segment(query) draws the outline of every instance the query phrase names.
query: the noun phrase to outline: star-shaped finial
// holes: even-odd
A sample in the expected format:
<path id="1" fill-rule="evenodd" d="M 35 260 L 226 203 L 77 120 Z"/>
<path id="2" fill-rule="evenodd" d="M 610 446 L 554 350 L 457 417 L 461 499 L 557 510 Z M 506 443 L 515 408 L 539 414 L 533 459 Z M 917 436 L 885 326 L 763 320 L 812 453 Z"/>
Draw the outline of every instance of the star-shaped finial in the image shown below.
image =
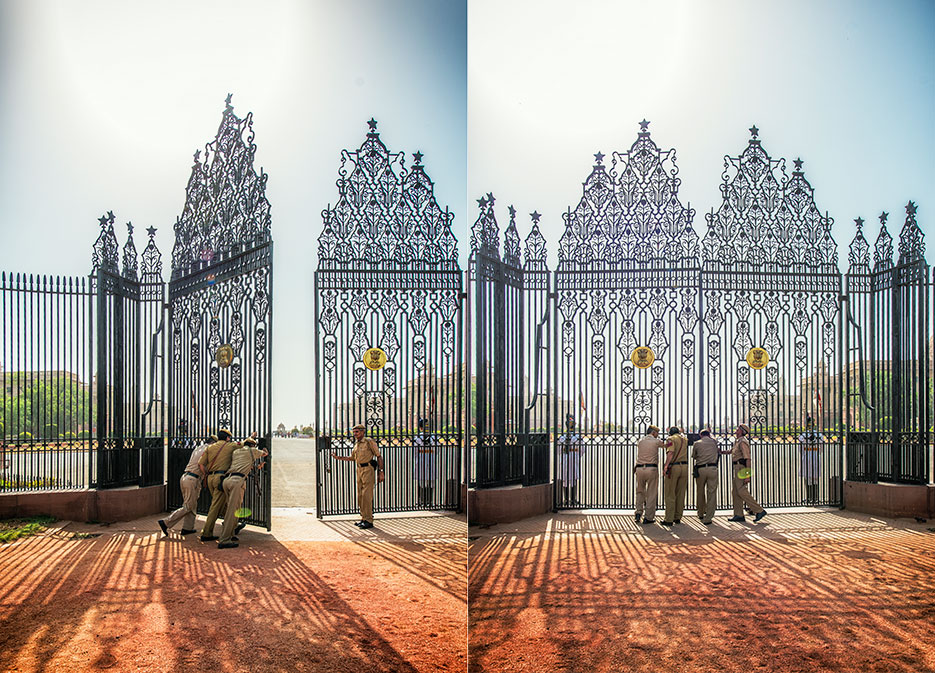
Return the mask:
<path id="1" fill-rule="evenodd" d="M 755 123 L 749 130 L 752 136 L 752 138 L 756 139 L 758 135 L 759 130 L 756 126 Z"/>
<path id="2" fill-rule="evenodd" d="M 888 213 L 884 211 L 883 211 L 879 217 L 881 224 L 885 226 L 888 217 Z"/>
<path id="3" fill-rule="evenodd" d="M 115 217 L 112 211 L 109 210 L 107 213 L 108 221 L 112 224 L 115 218 Z"/>
<path id="4" fill-rule="evenodd" d="M 515 217 L 516 211 L 513 205 L 511 204 L 508 208 L 509 213 L 511 217 L 511 218 Z"/>
<path id="5" fill-rule="evenodd" d="M 864 221 L 861 217 L 857 217 L 854 221 L 859 231 L 861 229 L 864 222 Z"/>
<path id="6" fill-rule="evenodd" d="M 605 155 L 599 151 L 593 155 L 597 164 L 601 164 L 603 159 Z"/>
<path id="7" fill-rule="evenodd" d="M 157 230 L 155 227 L 151 226 L 146 230 L 150 238 L 154 238 L 155 235 Z"/>
<path id="8" fill-rule="evenodd" d="M 644 118 L 639 124 L 641 129 L 641 131 L 646 131 L 648 130 L 648 126 L 650 122 L 648 121 Z"/>
<path id="9" fill-rule="evenodd" d="M 133 227 L 132 222 L 128 221 L 127 223 L 128 235 L 132 236 L 134 230 Z"/>
<path id="10" fill-rule="evenodd" d="M 367 123 L 371 132 L 376 131 L 377 123 L 376 119 L 371 118 Z"/>
<path id="11" fill-rule="evenodd" d="M 796 171 L 801 171 L 802 166 L 804 162 L 799 158 L 798 158 L 794 160 L 794 162 Z"/>
<path id="12" fill-rule="evenodd" d="M 482 197 L 483 198 L 477 199 L 478 206 L 482 209 L 486 207 L 487 203 L 486 199 Z"/>
<path id="13" fill-rule="evenodd" d="M 487 199 L 490 205 L 492 206 L 495 204 L 495 200 L 494 196 L 491 191 L 487 194 Z"/>
<path id="14" fill-rule="evenodd" d="M 421 164 L 422 158 L 423 158 L 423 154 L 419 151 L 417 151 L 417 152 L 413 154 L 414 162 L 417 164 Z"/>
<path id="15" fill-rule="evenodd" d="M 196 164 L 199 162 L 200 156 L 200 149 L 195 151 L 193 158 Z"/>
<path id="16" fill-rule="evenodd" d="M 228 93 L 228 94 L 225 100 L 225 103 L 228 108 L 232 107 L 231 103 L 232 99 L 232 93 Z"/>
<path id="17" fill-rule="evenodd" d="M 102 228 L 106 227 L 108 221 L 107 216 L 108 215 L 102 215 L 99 219 L 99 223 Z"/>
<path id="18" fill-rule="evenodd" d="M 916 215 L 917 207 L 915 203 L 911 201 L 909 201 L 906 206 L 906 211 L 907 215 L 912 216 Z"/>
<path id="19" fill-rule="evenodd" d="M 537 211 L 535 211 L 529 214 L 532 220 L 535 224 L 538 224 L 539 220 L 540 220 L 541 216 Z"/>

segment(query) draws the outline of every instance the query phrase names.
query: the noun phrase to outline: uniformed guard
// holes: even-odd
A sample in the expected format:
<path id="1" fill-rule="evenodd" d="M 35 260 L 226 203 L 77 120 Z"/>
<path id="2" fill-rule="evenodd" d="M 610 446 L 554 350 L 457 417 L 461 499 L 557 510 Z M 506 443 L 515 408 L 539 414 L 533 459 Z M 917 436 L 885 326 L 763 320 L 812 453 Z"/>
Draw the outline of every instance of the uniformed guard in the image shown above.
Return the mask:
<path id="1" fill-rule="evenodd" d="M 666 461 L 664 467 L 664 492 L 665 514 L 661 525 L 666 526 L 681 523 L 688 483 L 688 438 L 683 435 L 678 427 L 672 426 L 669 431 L 669 436 L 665 443 L 666 451 Z"/>
<path id="2" fill-rule="evenodd" d="M 417 485 L 417 502 L 420 507 L 430 507 L 433 503 L 434 497 L 433 493 L 436 477 L 436 454 L 437 440 L 430 434 L 428 418 L 419 418 L 418 423 L 419 432 L 413 440 L 413 444 L 415 448 L 415 459 L 413 465 L 413 475 Z"/>
<path id="3" fill-rule="evenodd" d="M 753 498 L 748 489 L 750 478 L 749 473 L 745 478 L 741 478 L 738 473 L 745 468 L 750 468 L 750 459 L 749 428 L 744 424 L 739 424 L 735 432 L 736 439 L 731 452 L 732 460 L 732 498 L 734 515 L 728 520 L 734 522 L 744 522 L 744 503 L 748 506 L 753 514 L 756 522 L 762 519 L 768 512 Z"/>
<path id="4" fill-rule="evenodd" d="M 807 501 L 811 503 L 818 503 L 819 497 L 820 456 L 822 445 L 825 439 L 823 435 L 815 431 L 813 418 L 809 415 L 806 422 L 806 431 L 798 437 L 801 448 L 800 476 L 804 479 Z"/>
<path id="5" fill-rule="evenodd" d="M 207 442 L 196 447 L 193 451 L 183 473 L 180 478 L 180 489 L 183 501 L 182 506 L 173 512 L 165 519 L 157 521 L 164 535 L 168 536 L 168 530 L 180 521 L 182 521 L 181 535 L 187 535 L 195 532 L 195 524 L 197 509 L 197 503 L 200 493 L 204 476 L 199 463 L 201 457 L 209 446 Z M 211 435 L 211 445 L 219 440 L 216 435 Z"/>
<path id="6" fill-rule="evenodd" d="M 214 527 L 216 520 L 226 505 L 226 500 L 224 492 L 221 486 L 224 476 L 230 467 L 233 451 L 243 445 L 232 442 L 232 436 L 229 430 L 223 429 L 217 432 L 219 441 L 209 446 L 199 460 L 199 464 L 206 477 L 206 481 L 212 497 L 211 503 L 200 538 L 202 542 L 213 541 L 219 539 L 214 534 Z"/>
<path id="7" fill-rule="evenodd" d="M 218 549 L 233 548 L 238 546 L 238 539 L 234 535 L 243 525 L 238 523 L 237 511 L 242 505 L 247 481 L 247 477 L 253 468 L 256 460 L 266 457 L 269 453 L 264 449 L 258 449 L 255 438 L 251 437 L 244 441 L 243 445 L 232 452 L 231 465 L 223 481 L 223 489 L 225 494 L 226 506 L 222 531 L 218 545 Z"/>
<path id="8" fill-rule="evenodd" d="M 356 463 L 356 475 L 358 502 L 362 520 L 355 525 L 363 529 L 373 528 L 373 503 L 375 479 L 373 462 L 377 463 L 378 472 L 376 481 L 382 483 L 385 477 L 383 460 L 376 443 L 373 439 L 365 437 L 366 427 L 362 424 L 357 424 L 352 430 L 355 441 L 351 456 L 338 456 L 336 452 L 332 452 L 332 457 L 337 460 L 352 461 Z"/>
<path id="9" fill-rule="evenodd" d="M 562 483 L 563 505 L 568 506 L 580 506 L 577 496 L 577 488 L 580 477 L 582 449 L 583 451 L 581 436 L 575 431 L 575 417 L 571 414 L 566 414 L 565 433 L 559 436 L 558 441 L 560 448 L 560 466 L 559 477 Z"/>
<path id="10" fill-rule="evenodd" d="M 694 443 L 692 448 L 693 472 L 696 482 L 696 495 L 698 516 L 704 525 L 711 525 L 716 509 L 716 496 L 719 475 L 718 470 L 719 456 L 723 453 L 729 453 L 729 451 L 721 451 L 716 440 L 711 437 L 710 429 L 705 429 L 700 432 L 700 437 Z"/>
<path id="11" fill-rule="evenodd" d="M 663 440 L 659 439 L 659 428 L 651 424 L 647 429 L 647 434 L 637 443 L 637 461 L 634 467 L 634 473 L 636 477 L 636 501 L 635 520 L 644 524 L 653 524 L 657 502 L 659 449 L 664 446 Z"/>

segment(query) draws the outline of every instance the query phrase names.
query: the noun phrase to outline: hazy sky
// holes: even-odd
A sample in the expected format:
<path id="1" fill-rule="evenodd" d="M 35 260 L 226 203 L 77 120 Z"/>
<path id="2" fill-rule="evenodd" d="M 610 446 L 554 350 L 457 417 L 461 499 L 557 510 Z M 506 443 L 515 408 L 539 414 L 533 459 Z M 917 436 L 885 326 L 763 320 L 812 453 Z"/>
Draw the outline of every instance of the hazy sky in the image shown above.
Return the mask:
<path id="1" fill-rule="evenodd" d="M 819 208 L 832 214 L 842 261 L 853 232 L 853 218 L 862 215 L 872 244 L 880 210 L 890 211 L 890 232 L 897 238 L 907 200 L 914 199 L 931 250 L 935 175 L 935 1 L 558 2 L 489 0 L 234 2 L 158 2 L 0 0 L 0 205 L 2 209 L 0 270 L 86 275 L 101 213 L 114 210 L 123 244 L 126 220 L 134 221 L 140 251 L 145 227 L 156 226 L 162 252 L 172 252 L 172 227 L 183 206 L 193 153 L 214 138 L 228 92 L 238 115 L 253 111 L 258 165 L 266 169 L 275 249 L 274 423 L 309 423 L 313 417 L 312 277 L 323 208 L 335 199 L 340 150 L 360 146 L 372 115 L 390 151 L 422 152 L 441 207 L 451 207 L 464 265 L 470 227 L 477 215 L 474 199 L 491 190 L 498 196 L 498 217 L 505 226 L 507 204 L 516 204 L 524 237 L 532 210 L 538 209 L 553 261 L 565 207 L 576 205 L 595 153 L 627 150 L 644 116 L 659 147 L 677 149 L 682 201 L 697 210 L 695 229 L 703 235 L 703 213 L 718 207 L 723 155 L 742 152 L 753 123 L 772 158 L 802 159 Z"/>
<path id="2" fill-rule="evenodd" d="M 652 138 L 663 151 L 675 147 L 681 180 L 680 199 L 697 211 L 693 224 L 700 237 L 705 233 L 704 213 L 719 207 L 724 154 L 740 155 L 750 136 L 748 128 L 756 124 L 763 147 L 773 158 L 786 157 L 789 176 L 794 158 L 801 157 L 819 209 L 831 214 L 842 262 L 859 214 L 869 221 L 864 233 L 873 245 L 881 209 L 890 212 L 888 230 L 897 239 L 910 198 L 918 203 L 918 219 L 932 251 L 935 216 L 935 2 L 841 0 L 634 2 L 469 0 L 468 120 L 470 224 L 478 217 L 475 200 L 490 190 L 495 194 L 501 229 L 508 222 L 507 207 L 512 202 L 522 215 L 517 222 L 522 237 L 529 231 L 529 212 L 538 209 L 553 265 L 563 226 L 561 213 L 577 204 L 597 153 L 625 152 L 636 139 L 641 119 L 649 120 Z"/>
<path id="3" fill-rule="evenodd" d="M 193 154 L 214 138 L 228 92 L 239 117 L 253 111 L 257 164 L 267 171 L 274 243 L 274 422 L 303 423 L 313 421 L 313 368 L 312 281 L 323 208 L 337 200 L 336 180 L 342 148 L 357 149 L 365 137 L 371 116 L 378 120 L 381 137 L 391 151 L 422 152 L 440 204 L 455 212 L 455 225 L 464 228 L 466 217 L 466 3 L 409 0 L 329 2 L 153 2 L 0 0 L 0 203 L 2 210 L 0 270 L 87 275 L 100 214 L 114 210 L 121 247 L 126 236 L 125 221 L 134 222 L 138 251 L 145 247 L 145 227 L 158 227 L 157 243 L 166 257 L 165 275 L 168 280 L 173 224 L 182 211 Z"/>

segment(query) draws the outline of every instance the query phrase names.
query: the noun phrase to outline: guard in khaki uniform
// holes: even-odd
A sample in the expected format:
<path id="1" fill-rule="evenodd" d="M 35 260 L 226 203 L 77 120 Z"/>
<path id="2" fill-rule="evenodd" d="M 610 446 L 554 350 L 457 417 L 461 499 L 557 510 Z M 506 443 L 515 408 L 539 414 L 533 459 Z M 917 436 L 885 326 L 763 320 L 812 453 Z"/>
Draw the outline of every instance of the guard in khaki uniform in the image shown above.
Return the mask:
<path id="1" fill-rule="evenodd" d="M 231 433 L 227 430 L 218 430 L 219 441 L 208 447 L 199 462 L 202 472 L 206 475 L 207 485 L 210 490 L 212 500 L 200 538 L 202 542 L 213 541 L 219 539 L 214 534 L 214 527 L 216 520 L 226 505 L 226 499 L 221 484 L 224 476 L 230 468 L 233 451 L 243 445 L 233 442 Z"/>
<path id="2" fill-rule="evenodd" d="M 236 512 L 240 507 L 243 501 L 247 480 L 247 476 L 253 468 L 256 460 L 267 456 L 268 452 L 264 449 L 257 448 L 257 441 L 251 437 L 244 441 L 244 446 L 235 450 L 232 455 L 231 466 L 223 481 L 223 488 L 226 500 L 226 508 L 221 536 L 218 545 L 218 549 L 233 548 L 238 546 L 238 541 L 234 534 L 244 525 L 238 523 Z"/>
<path id="3" fill-rule="evenodd" d="M 659 449 L 664 446 L 664 441 L 658 438 L 659 428 L 651 424 L 647 429 L 647 434 L 637 443 L 637 462 L 634 468 L 634 473 L 636 477 L 636 502 L 635 515 L 636 521 L 645 524 L 653 523 L 657 504 Z"/>
<path id="4" fill-rule="evenodd" d="M 750 447 L 748 438 L 749 428 L 744 424 L 740 424 L 735 431 L 736 440 L 731 451 L 732 463 L 732 495 L 734 516 L 728 520 L 734 522 L 745 522 L 744 511 L 744 504 L 750 507 L 755 516 L 754 520 L 758 522 L 767 514 L 766 510 L 758 504 L 749 492 L 748 487 L 750 476 L 742 480 L 738 474 L 741 469 L 750 467 Z"/>
<path id="5" fill-rule="evenodd" d="M 666 451 L 666 460 L 664 468 L 664 493 L 665 513 L 664 520 L 660 523 L 665 526 L 681 523 L 688 483 L 688 438 L 681 434 L 680 429 L 674 426 L 669 429 L 669 437 L 665 443 Z"/>
<path id="6" fill-rule="evenodd" d="M 194 449 L 180 479 L 180 489 L 184 505 L 171 513 L 165 520 L 159 520 L 158 524 L 162 530 L 164 535 L 168 535 L 168 530 L 181 520 L 182 522 L 181 535 L 187 535 L 195 532 L 195 524 L 197 508 L 197 502 L 201 491 L 203 476 L 199 463 L 201 457 L 207 449 L 208 444 L 202 444 Z M 212 444 L 218 441 L 217 436 L 211 436 Z"/>
<path id="7" fill-rule="evenodd" d="M 377 480 L 381 484 L 385 479 L 383 459 L 374 440 L 365 437 L 366 427 L 362 424 L 357 424 L 352 430 L 356 442 L 350 456 L 338 456 L 336 452 L 332 452 L 332 457 L 338 460 L 351 461 L 356 462 L 356 477 L 359 509 L 361 514 L 361 521 L 354 525 L 364 529 L 373 528 L 373 507 L 374 485 Z M 372 463 L 373 459 L 377 461 L 378 472 L 376 481 Z"/>
<path id="8" fill-rule="evenodd" d="M 693 470 L 696 481 L 696 495 L 698 516 L 704 525 L 711 525 L 716 510 L 716 496 L 719 475 L 718 470 L 719 455 L 729 451 L 721 451 L 716 440 L 710 436 L 710 430 L 706 429 L 701 431 L 699 439 L 695 441 L 692 448 Z"/>

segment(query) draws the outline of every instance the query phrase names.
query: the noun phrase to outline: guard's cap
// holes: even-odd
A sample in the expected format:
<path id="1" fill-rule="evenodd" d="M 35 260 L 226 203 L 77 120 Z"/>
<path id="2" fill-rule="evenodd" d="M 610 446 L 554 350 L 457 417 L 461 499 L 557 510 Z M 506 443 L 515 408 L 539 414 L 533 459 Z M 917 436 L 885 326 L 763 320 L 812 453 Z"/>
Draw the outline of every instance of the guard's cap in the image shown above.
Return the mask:
<path id="1" fill-rule="evenodd" d="M 366 426 L 363 424 L 355 424 L 357 425 L 353 426 L 352 430 L 366 430 Z"/>
<path id="2" fill-rule="evenodd" d="M 750 433 L 750 429 L 749 428 L 746 424 L 742 423 L 738 424 L 737 428 L 743 431 L 745 435 Z"/>
<path id="3" fill-rule="evenodd" d="M 257 446 L 257 442 L 254 438 L 250 437 L 249 437 L 243 441 L 246 446 L 250 446 L 252 447 Z"/>
<path id="4" fill-rule="evenodd" d="M 215 442 L 219 441 L 218 436 L 216 435 L 212 435 L 211 434 L 210 439 L 213 442 Z"/>
<path id="5" fill-rule="evenodd" d="M 649 425 L 647 429 L 647 434 L 650 434 L 654 432 L 659 432 L 659 428 L 657 426 L 653 425 Z"/>
<path id="6" fill-rule="evenodd" d="M 230 441 L 232 438 L 232 434 L 229 430 L 225 429 L 219 429 L 217 433 L 218 440 L 226 441 Z"/>
<path id="7" fill-rule="evenodd" d="M 676 435 L 680 433 L 680 429 L 676 426 L 671 426 L 669 430 L 669 435 Z"/>
<path id="8" fill-rule="evenodd" d="M 704 429 L 702 429 L 699 434 L 702 436 L 710 436 L 710 431 L 706 428 Z"/>

